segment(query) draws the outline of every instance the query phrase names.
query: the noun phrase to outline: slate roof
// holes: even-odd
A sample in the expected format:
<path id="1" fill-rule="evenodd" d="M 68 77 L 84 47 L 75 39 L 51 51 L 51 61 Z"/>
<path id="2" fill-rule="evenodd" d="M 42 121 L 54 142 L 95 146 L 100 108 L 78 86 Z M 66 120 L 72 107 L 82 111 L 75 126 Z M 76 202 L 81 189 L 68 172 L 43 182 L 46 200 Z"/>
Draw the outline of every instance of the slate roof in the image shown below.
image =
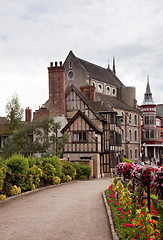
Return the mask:
<path id="1" fill-rule="evenodd" d="M 146 91 L 144 95 L 144 98 L 142 106 L 143 105 L 151 105 L 152 104 L 153 106 L 154 102 L 152 96 L 151 89 L 150 91 L 149 78 L 147 81 Z"/>
<path id="2" fill-rule="evenodd" d="M 121 100 L 116 97 L 111 97 L 113 96 L 106 95 L 102 93 L 98 93 L 97 91 L 96 95 L 99 101 L 100 100 L 104 102 L 109 104 L 110 106 L 111 107 L 123 109 L 128 110 L 139 112 L 139 110 L 132 107 L 128 105 Z"/>
<path id="3" fill-rule="evenodd" d="M 77 58 L 78 60 L 89 74 L 91 78 L 102 82 L 110 84 L 114 86 L 120 87 L 124 86 L 123 84 L 116 75 L 115 75 L 111 69 L 106 69 L 97 65 L 91 63 L 79 58 Z"/>
<path id="4" fill-rule="evenodd" d="M 163 117 L 163 104 L 158 104 L 156 108 L 156 112 L 157 116 Z"/>

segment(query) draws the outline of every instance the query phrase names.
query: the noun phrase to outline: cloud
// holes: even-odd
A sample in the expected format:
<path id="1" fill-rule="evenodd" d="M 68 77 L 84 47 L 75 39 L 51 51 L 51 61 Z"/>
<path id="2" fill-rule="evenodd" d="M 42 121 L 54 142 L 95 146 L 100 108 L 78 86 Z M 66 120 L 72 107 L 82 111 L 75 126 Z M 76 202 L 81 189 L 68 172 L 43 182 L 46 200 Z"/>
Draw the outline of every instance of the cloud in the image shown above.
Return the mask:
<path id="1" fill-rule="evenodd" d="M 108 60 L 112 61 L 112 56 L 115 55 L 116 59 L 117 75 L 123 81 L 125 85 L 132 85 L 136 87 L 138 101 L 142 103 L 146 85 L 146 78 L 149 73 L 150 77 L 150 82 L 154 100 L 160 103 L 162 102 L 162 97 L 160 93 L 162 87 L 163 49 L 162 41 L 163 37 L 163 4 L 162 0 L 152 1 L 154 0 L 127 0 L 123 1 L 119 0 L 66 0 L 54 1 L 46 0 L 27 0 L 7 1 L 1 0 L 0 19 L 0 26 L 1 30 L 0 35 L 0 73 L 1 85 L 0 94 L 1 98 L 0 105 L 0 116 L 5 116 L 5 105 L 9 97 L 16 91 L 24 108 L 28 106 L 35 110 L 48 99 L 48 75 L 47 68 L 50 61 L 64 61 L 69 51 L 72 49 L 76 56 L 107 68 Z"/>

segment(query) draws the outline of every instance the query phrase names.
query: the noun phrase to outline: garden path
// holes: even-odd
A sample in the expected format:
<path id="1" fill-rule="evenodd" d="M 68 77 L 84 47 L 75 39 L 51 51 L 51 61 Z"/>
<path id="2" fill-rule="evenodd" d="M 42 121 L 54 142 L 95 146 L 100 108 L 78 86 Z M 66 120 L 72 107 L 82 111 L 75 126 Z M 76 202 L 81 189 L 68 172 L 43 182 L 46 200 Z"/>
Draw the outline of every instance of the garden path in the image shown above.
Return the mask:
<path id="1" fill-rule="evenodd" d="M 61 185 L 49 187 L 36 191 L 31 194 L 27 194 L 14 198 L 10 201 L 5 201 L 0 204 L 0 239 L 3 240 L 111 240 L 111 237 L 108 220 L 102 197 L 102 192 L 107 189 L 110 183 L 110 178 L 103 178 L 101 179 L 96 179 L 88 181 L 79 181 Z"/>

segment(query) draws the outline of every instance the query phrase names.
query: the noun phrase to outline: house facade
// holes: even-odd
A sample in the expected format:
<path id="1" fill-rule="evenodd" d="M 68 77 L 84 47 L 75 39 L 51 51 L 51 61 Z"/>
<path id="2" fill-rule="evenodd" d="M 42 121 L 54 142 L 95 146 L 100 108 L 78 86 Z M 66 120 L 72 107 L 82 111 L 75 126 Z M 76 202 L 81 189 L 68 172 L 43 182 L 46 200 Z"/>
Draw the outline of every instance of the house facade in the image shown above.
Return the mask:
<path id="1" fill-rule="evenodd" d="M 155 104 L 153 100 L 152 93 L 150 88 L 149 79 L 147 81 L 146 91 L 144 95 L 144 97 L 143 104 L 139 107 L 141 107 L 142 114 L 141 127 L 141 152 L 143 160 L 159 159 L 157 160 L 159 160 L 163 153 L 163 105 L 161 104 Z"/>
<path id="2" fill-rule="evenodd" d="M 112 169 L 117 165 L 124 155 L 128 158 L 134 161 L 139 160 L 140 150 L 140 110 L 136 107 L 135 91 L 135 87 L 125 87 L 116 75 L 115 64 L 113 61 L 113 70 L 108 67 L 106 69 L 78 58 L 77 58 L 71 50 L 64 63 L 51 62 L 48 68 L 49 78 L 49 99 L 41 108 L 34 113 L 34 120 L 38 118 L 50 117 L 59 118 L 60 122 L 64 122 L 61 133 L 68 133 L 68 139 L 64 149 L 63 157 L 73 162 L 79 162 L 89 164 L 92 168 L 92 176 L 97 178 L 111 173 Z"/>

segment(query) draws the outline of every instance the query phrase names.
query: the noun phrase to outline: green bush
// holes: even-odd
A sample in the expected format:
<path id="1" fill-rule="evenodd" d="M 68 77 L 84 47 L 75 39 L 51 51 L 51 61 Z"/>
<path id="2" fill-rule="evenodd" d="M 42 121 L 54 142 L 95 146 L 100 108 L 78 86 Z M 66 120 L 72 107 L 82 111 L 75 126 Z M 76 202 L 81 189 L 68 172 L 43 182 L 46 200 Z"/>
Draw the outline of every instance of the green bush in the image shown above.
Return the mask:
<path id="1" fill-rule="evenodd" d="M 1 167 L 0 170 L 0 191 L 3 189 L 4 181 L 6 174 L 6 167 Z"/>
<path id="2" fill-rule="evenodd" d="M 30 169 L 33 165 L 37 165 L 36 164 L 38 157 L 30 156 L 28 158 L 28 162 Z"/>
<path id="3" fill-rule="evenodd" d="M 72 179 L 69 175 L 65 175 L 63 172 L 61 175 L 61 182 L 63 183 L 72 181 Z"/>
<path id="4" fill-rule="evenodd" d="M 24 186 L 25 182 L 25 179 L 28 173 L 29 167 L 28 163 L 28 159 L 21 155 L 20 154 L 18 155 L 15 154 L 6 161 L 7 167 L 8 167 L 7 170 L 6 174 L 5 183 L 6 191 L 8 191 L 12 185 L 16 185 L 20 187 Z"/>
<path id="5" fill-rule="evenodd" d="M 11 196 L 16 195 L 21 193 L 21 188 L 16 186 L 15 184 L 14 186 L 12 186 L 9 192 L 10 197 Z"/>
<path id="6" fill-rule="evenodd" d="M 47 163 L 51 163 L 54 167 L 56 169 L 55 174 L 56 176 L 61 177 L 62 169 L 61 163 L 59 159 L 59 157 L 58 157 L 54 155 L 53 156 L 40 159 L 42 160 L 42 162 L 43 168 L 46 164 Z"/>
<path id="7" fill-rule="evenodd" d="M 40 178 L 43 176 L 43 172 L 42 171 L 38 166 L 34 165 L 29 169 L 29 173 L 33 176 L 33 184 L 37 187 L 38 186 L 40 182 Z"/>
<path id="8" fill-rule="evenodd" d="M 79 179 L 89 179 L 90 175 L 91 175 L 91 171 L 92 171 L 90 166 L 79 163 L 74 163 L 73 165 L 76 170 L 76 177 L 74 178 Z"/>
<path id="9" fill-rule="evenodd" d="M 75 179 L 76 174 L 76 170 L 71 162 L 65 162 L 62 167 L 62 171 L 65 175 L 69 175 L 72 179 Z"/>
<path id="10" fill-rule="evenodd" d="M 7 166 L 13 171 L 15 175 L 20 173 L 21 174 L 25 177 L 28 172 L 29 166 L 28 161 L 29 160 L 22 155 L 20 153 L 19 155 L 15 154 L 7 160 Z"/>
<path id="11" fill-rule="evenodd" d="M 54 176 L 53 179 L 53 184 L 60 184 L 61 180 L 58 176 Z"/>
<path id="12" fill-rule="evenodd" d="M 43 168 L 43 177 L 45 181 L 45 183 L 54 184 L 55 169 L 54 166 L 50 163 L 46 163 L 44 167 Z"/>

